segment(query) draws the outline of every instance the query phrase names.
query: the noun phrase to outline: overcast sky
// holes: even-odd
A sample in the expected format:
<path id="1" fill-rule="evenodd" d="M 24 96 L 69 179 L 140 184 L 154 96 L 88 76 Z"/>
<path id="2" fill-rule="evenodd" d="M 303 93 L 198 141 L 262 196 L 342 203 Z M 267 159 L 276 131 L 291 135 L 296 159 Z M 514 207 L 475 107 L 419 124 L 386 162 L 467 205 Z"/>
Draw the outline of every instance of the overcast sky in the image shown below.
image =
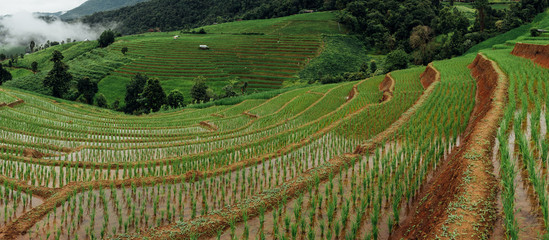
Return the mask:
<path id="1" fill-rule="evenodd" d="M 70 10 L 80 5 L 87 0 L 0 0 L 0 15 L 12 14 L 20 12 L 52 12 L 65 11 Z"/>

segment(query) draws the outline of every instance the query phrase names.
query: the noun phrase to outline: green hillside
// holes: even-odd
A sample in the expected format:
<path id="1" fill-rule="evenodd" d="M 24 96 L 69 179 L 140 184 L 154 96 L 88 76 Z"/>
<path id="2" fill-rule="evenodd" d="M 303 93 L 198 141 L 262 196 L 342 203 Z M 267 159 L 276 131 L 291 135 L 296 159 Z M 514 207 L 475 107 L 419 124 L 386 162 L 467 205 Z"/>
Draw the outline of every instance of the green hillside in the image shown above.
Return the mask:
<path id="1" fill-rule="evenodd" d="M 52 66 L 49 60 L 54 49 L 61 51 L 75 78 L 89 77 L 99 83 L 99 92 L 105 95 L 109 103 L 119 100 L 123 102 L 125 87 L 133 75 L 140 73 L 159 79 L 166 92 L 177 89 L 184 93 L 188 103 L 191 99 L 189 91 L 196 77 L 201 76 L 207 78 L 207 85 L 216 93 L 221 93 L 221 89 L 232 81 L 236 81 L 240 87 L 247 81 L 250 92 L 278 89 L 287 81 L 296 79 L 300 71 L 304 68 L 323 51 L 333 54 L 341 53 L 342 45 L 351 47 L 340 55 L 350 60 L 344 61 L 333 61 L 334 65 L 341 64 L 341 71 L 357 71 L 360 65 L 367 60 L 365 52 L 359 40 L 343 34 L 346 30 L 336 22 L 334 14 L 329 12 L 321 12 L 264 20 L 239 21 L 203 27 L 207 34 L 188 34 L 178 31 L 140 34 L 117 38 L 115 43 L 104 49 L 96 48 L 96 41 L 72 43 L 52 47 L 27 56 L 19 60 L 16 66 L 29 69 L 33 61 L 37 62 L 41 71 L 35 75 L 27 75 L 11 81 L 7 85 L 46 94 L 40 83 Z M 315 63 L 315 69 L 308 69 L 308 76 L 322 73 L 317 69 L 325 63 Z M 208 45 L 210 50 L 200 50 L 198 45 Z M 129 51 L 125 56 L 121 52 L 122 47 L 127 47 Z M 325 41 L 328 36 L 336 40 Z"/>
<path id="2" fill-rule="evenodd" d="M 134 5 L 141 2 L 147 1 L 149 0 L 89 0 L 81 5 L 67 12 L 60 16 L 63 19 L 74 19 L 88 15 L 98 12 L 104 11 L 115 10 L 123 7 L 130 6 Z"/>

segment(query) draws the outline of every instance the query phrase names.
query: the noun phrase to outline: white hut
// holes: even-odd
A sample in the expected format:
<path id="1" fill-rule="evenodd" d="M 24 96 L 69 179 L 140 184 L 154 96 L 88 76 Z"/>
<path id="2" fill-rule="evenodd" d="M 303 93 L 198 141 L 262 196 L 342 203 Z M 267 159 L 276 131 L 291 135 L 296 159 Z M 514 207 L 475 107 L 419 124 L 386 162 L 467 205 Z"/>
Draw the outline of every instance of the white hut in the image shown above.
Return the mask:
<path id="1" fill-rule="evenodd" d="M 209 50 L 210 48 L 206 45 L 199 45 L 199 49 L 204 50 Z"/>

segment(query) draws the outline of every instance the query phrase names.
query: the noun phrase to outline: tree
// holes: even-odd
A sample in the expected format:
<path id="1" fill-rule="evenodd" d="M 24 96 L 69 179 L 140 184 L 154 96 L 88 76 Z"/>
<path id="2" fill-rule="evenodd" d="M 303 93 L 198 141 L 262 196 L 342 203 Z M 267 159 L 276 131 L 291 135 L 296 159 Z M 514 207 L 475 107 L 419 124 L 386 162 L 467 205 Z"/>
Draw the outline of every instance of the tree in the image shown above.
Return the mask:
<path id="1" fill-rule="evenodd" d="M 12 76 L 10 72 L 7 69 L 3 68 L 2 64 L 0 62 L 0 85 L 7 81 L 12 80 Z"/>
<path id="2" fill-rule="evenodd" d="M 99 93 L 96 99 L 97 106 L 103 108 L 108 108 L 108 103 L 106 97 L 101 93 Z"/>
<path id="3" fill-rule="evenodd" d="M 395 70 L 404 69 L 408 67 L 409 57 L 407 53 L 403 50 L 402 49 L 398 49 L 398 50 L 393 51 L 388 54 L 385 60 L 385 65 L 384 65 L 386 72 L 390 72 Z"/>
<path id="4" fill-rule="evenodd" d="M 433 51 L 431 42 L 433 38 L 434 33 L 430 27 L 426 26 L 415 26 L 410 37 L 410 45 L 416 52 L 414 53 L 415 57 L 415 64 L 424 64 L 429 63 L 432 59 Z"/>
<path id="5" fill-rule="evenodd" d="M 61 98 L 66 92 L 69 88 L 69 84 L 73 78 L 71 74 L 68 72 L 69 66 L 62 62 L 63 58 L 63 54 L 56 49 L 52 54 L 51 61 L 55 63 L 51 71 L 47 75 L 43 82 L 43 86 L 52 88 L 52 96 Z"/>
<path id="6" fill-rule="evenodd" d="M 91 80 L 87 77 L 82 77 L 84 78 L 79 79 L 77 85 L 78 92 L 85 98 L 86 102 L 86 103 L 91 104 L 93 103 L 93 99 L 95 95 L 98 91 L 98 86 L 97 82 Z"/>
<path id="7" fill-rule="evenodd" d="M 173 90 L 168 94 L 167 99 L 167 105 L 174 109 L 178 108 L 183 107 L 185 106 L 183 94 L 178 90 Z"/>
<path id="8" fill-rule="evenodd" d="M 143 108 L 142 104 L 143 100 L 141 98 L 141 93 L 142 93 L 146 83 L 147 83 L 148 77 L 144 75 L 136 74 L 130 81 L 126 87 L 126 91 L 125 100 L 126 105 L 124 111 L 127 113 L 133 113 L 138 111 Z"/>
<path id="9" fill-rule="evenodd" d="M 480 28 L 480 32 L 482 32 L 485 30 L 486 12 L 486 8 L 490 7 L 489 6 L 489 1 L 487 0 L 475 0 L 472 5 L 477 11 L 477 21 L 479 22 Z"/>
<path id="10" fill-rule="evenodd" d="M 125 55 L 128 51 L 128 47 L 123 47 L 121 50 L 121 52 Z"/>
<path id="11" fill-rule="evenodd" d="M 195 82 L 192 88 L 191 89 L 191 96 L 193 100 L 194 103 L 205 102 L 209 101 L 208 97 L 207 92 L 208 87 L 206 86 L 205 81 L 206 80 L 203 76 L 199 76 L 194 80 Z"/>
<path id="12" fill-rule="evenodd" d="M 34 52 L 35 44 L 34 40 L 33 42 L 32 40 L 30 43 L 30 47 L 29 45 L 31 53 Z"/>
<path id="13" fill-rule="evenodd" d="M 103 48 L 107 47 L 115 41 L 115 34 L 112 30 L 108 29 L 110 30 L 105 30 L 100 36 L 98 40 L 99 44 L 100 47 Z"/>
<path id="14" fill-rule="evenodd" d="M 361 65 L 360 72 L 366 73 L 369 73 L 369 67 L 368 63 L 364 63 Z"/>
<path id="15" fill-rule="evenodd" d="M 31 68 L 34 74 L 35 73 L 38 71 L 38 63 L 35 61 L 34 60 L 31 64 Z"/>
<path id="16" fill-rule="evenodd" d="M 223 87 L 223 89 L 222 89 L 224 93 L 223 97 L 225 98 L 232 97 L 236 96 L 237 94 L 234 90 L 234 84 L 230 83 L 232 84 L 229 84 Z"/>
<path id="17" fill-rule="evenodd" d="M 8 58 L 7 57 L 4 53 L 1 53 L 0 56 L 0 61 L 3 61 Z"/>
<path id="18" fill-rule="evenodd" d="M 375 60 L 372 60 L 370 63 L 370 70 L 372 74 L 376 74 L 375 73 L 377 70 L 377 64 Z"/>
<path id="19" fill-rule="evenodd" d="M 152 110 L 152 112 L 158 112 L 162 106 L 162 105 L 166 104 L 166 95 L 158 79 L 154 78 L 155 79 L 148 79 L 143 91 L 142 96 L 144 98 L 146 105 L 146 109 L 148 110 Z"/>

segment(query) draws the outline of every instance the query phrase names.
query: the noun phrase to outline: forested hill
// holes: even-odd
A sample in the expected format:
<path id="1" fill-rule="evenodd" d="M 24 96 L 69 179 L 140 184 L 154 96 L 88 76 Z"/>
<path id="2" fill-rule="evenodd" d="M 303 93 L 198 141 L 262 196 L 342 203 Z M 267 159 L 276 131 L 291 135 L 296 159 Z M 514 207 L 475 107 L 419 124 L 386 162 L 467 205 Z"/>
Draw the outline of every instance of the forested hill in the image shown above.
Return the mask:
<path id="1" fill-rule="evenodd" d="M 100 12 L 84 18 L 84 22 L 94 24 L 101 23 L 118 22 L 120 27 L 117 30 L 123 34 L 131 34 L 144 32 L 150 29 L 158 29 L 162 31 L 180 30 L 185 28 L 189 28 L 240 19 L 259 19 L 286 16 L 297 13 L 305 9 L 318 9 L 323 8 L 325 0 L 152 0 L 129 7 L 125 7 L 117 10 L 105 12 Z"/>
<path id="2" fill-rule="evenodd" d="M 90 15 L 97 12 L 113 10 L 119 9 L 128 6 L 132 6 L 138 3 L 143 2 L 149 0 L 88 0 L 78 7 L 71 10 L 67 12 L 60 16 L 63 19 L 67 19 L 67 20 L 79 18 L 88 15 Z"/>

